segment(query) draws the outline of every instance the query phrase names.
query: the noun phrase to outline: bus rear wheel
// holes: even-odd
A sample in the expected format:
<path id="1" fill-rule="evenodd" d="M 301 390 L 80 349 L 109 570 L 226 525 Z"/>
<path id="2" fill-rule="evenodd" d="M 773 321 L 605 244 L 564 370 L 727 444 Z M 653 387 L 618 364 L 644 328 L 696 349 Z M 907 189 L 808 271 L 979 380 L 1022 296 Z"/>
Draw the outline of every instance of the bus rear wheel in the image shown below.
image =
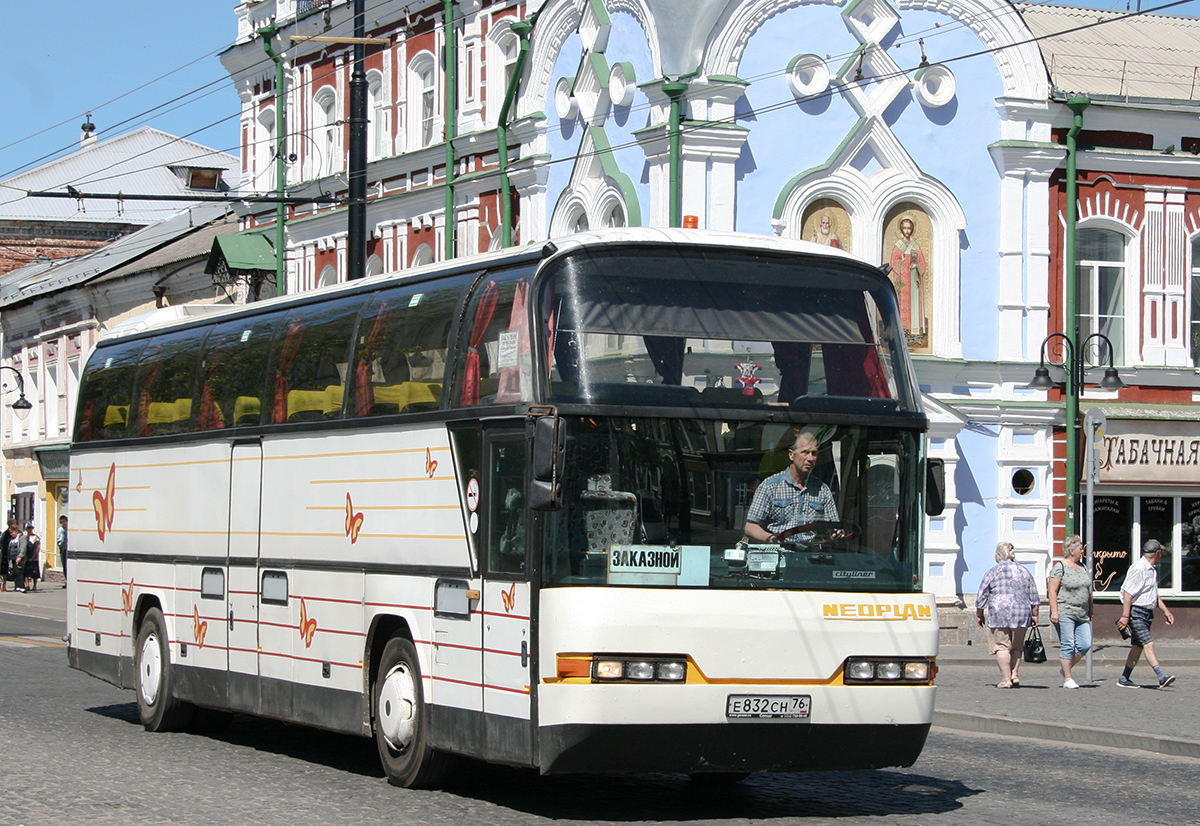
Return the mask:
<path id="1" fill-rule="evenodd" d="M 452 756 L 432 749 L 428 743 L 428 711 L 423 698 L 423 688 L 416 648 L 407 638 L 397 636 L 390 639 L 384 648 L 373 692 L 373 726 L 375 739 L 383 767 L 391 784 L 407 788 L 437 788 L 444 784 L 451 770 Z"/>
<path id="2" fill-rule="evenodd" d="M 195 709 L 192 705 L 178 699 L 174 693 L 174 671 L 170 663 L 169 644 L 162 612 L 157 608 L 150 608 L 142 619 L 135 646 L 136 686 L 140 720 L 146 730 L 154 732 L 185 730 L 190 723 Z"/>

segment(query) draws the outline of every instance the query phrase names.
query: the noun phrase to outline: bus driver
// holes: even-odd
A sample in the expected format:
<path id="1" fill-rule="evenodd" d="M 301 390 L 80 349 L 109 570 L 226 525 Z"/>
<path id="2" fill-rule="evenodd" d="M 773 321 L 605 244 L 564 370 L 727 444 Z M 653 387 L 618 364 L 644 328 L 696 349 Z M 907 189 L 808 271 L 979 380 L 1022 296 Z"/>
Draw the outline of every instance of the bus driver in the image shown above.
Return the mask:
<path id="1" fill-rule="evenodd" d="M 835 522 L 839 520 L 837 507 L 832 491 L 823 481 L 811 474 L 817 459 L 819 440 L 811 431 L 801 430 L 789 452 L 789 465 L 784 470 L 765 479 L 756 489 L 743 532 L 754 542 L 774 544 L 796 527 L 819 521 Z M 797 536 L 801 540 L 812 538 L 813 532 Z M 842 532 L 837 530 L 832 538 L 840 536 Z"/>

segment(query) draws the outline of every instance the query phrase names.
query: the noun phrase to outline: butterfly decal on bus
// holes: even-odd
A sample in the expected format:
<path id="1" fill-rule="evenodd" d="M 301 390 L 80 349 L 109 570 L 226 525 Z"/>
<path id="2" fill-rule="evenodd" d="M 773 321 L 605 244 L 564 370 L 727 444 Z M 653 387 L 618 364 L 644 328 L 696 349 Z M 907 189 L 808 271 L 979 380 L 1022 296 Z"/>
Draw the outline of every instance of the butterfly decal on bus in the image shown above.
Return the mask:
<path id="1" fill-rule="evenodd" d="M 134 581 L 132 577 L 127 588 L 122 586 L 122 611 L 124 614 L 128 614 L 132 612 L 132 602 L 134 586 Z"/>
<path id="2" fill-rule="evenodd" d="M 501 590 L 501 596 L 503 605 L 506 613 L 511 613 L 515 604 L 515 595 L 516 583 L 512 583 L 507 591 Z"/>
<path id="3" fill-rule="evenodd" d="M 352 544 L 356 543 L 362 525 L 365 517 L 361 511 L 355 512 L 350 493 L 346 493 L 346 512 L 345 531 Z"/>
<path id="4" fill-rule="evenodd" d="M 305 600 L 302 598 L 300 604 L 300 618 L 298 628 L 301 639 L 304 641 L 306 648 L 310 647 L 317 627 L 316 620 L 308 618 Z"/>
<path id="5" fill-rule="evenodd" d="M 196 644 L 199 648 L 203 648 L 205 638 L 208 626 L 207 621 L 201 620 L 198 610 L 198 606 L 194 606 L 194 636 Z"/>
<path id="6" fill-rule="evenodd" d="M 432 458 L 431 451 L 427 446 L 426 452 L 425 471 L 429 479 L 433 479 L 438 466 L 438 462 Z"/>
<path id="7" fill-rule="evenodd" d="M 114 497 L 115 487 L 115 462 L 110 468 L 105 492 L 101 494 L 100 490 L 93 491 L 93 507 L 97 522 L 97 529 L 99 540 L 103 542 L 107 533 L 111 530 L 115 513 Z"/>

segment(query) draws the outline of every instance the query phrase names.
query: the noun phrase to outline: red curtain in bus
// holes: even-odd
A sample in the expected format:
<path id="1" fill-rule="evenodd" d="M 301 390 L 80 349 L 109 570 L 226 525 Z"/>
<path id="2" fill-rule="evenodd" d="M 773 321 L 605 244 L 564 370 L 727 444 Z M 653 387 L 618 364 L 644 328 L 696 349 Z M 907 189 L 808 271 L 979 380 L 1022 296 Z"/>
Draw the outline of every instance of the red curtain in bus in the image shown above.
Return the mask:
<path id="1" fill-rule="evenodd" d="M 523 278 L 516 283 L 507 331 L 518 335 L 517 353 L 518 359 L 517 364 L 501 367 L 499 374 L 499 383 L 495 401 L 499 403 L 508 403 L 520 401 L 522 397 L 520 382 L 521 356 L 528 357 L 530 351 L 529 328 L 527 308 L 528 298 L 528 282 Z"/>
<path id="2" fill-rule="evenodd" d="M 489 281 L 482 293 L 476 308 L 474 323 L 469 339 L 467 352 L 465 357 L 460 404 L 469 405 L 477 404 L 479 398 L 480 360 L 479 348 L 494 315 L 499 296 L 499 290 L 495 281 Z"/>
<path id="3" fill-rule="evenodd" d="M 300 319 L 293 319 L 289 324 L 288 331 L 281 347 L 279 361 L 277 366 L 274 389 L 273 422 L 278 423 L 287 422 L 287 399 L 289 388 L 289 382 L 287 376 L 298 354 L 303 339 L 304 325 Z"/>
<path id="4" fill-rule="evenodd" d="M 378 338 L 382 331 L 388 302 L 383 300 L 380 305 L 363 351 L 355 370 L 355 415 L 364 417 L 370 413 L 372 402 L 371 384 L 369 377 L 369 363 L 375 356 L 375 350 Z"/>

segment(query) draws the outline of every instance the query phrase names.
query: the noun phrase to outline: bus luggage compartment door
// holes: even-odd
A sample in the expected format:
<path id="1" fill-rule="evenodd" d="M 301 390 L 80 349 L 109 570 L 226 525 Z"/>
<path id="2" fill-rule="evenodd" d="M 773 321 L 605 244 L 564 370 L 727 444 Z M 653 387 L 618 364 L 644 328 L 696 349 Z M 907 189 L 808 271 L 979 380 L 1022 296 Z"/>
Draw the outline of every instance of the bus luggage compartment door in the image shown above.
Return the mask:
<path id="1" fill-rule="evenodd" d="M 227 603 L 229 687 L 231 707 L 248 711 L 258 711 L 258 607 L 259 597 L 258 566 L 262 470 L 262 444 L 256 441 L 235 443 L 232 448 L 230 482 L 228 556 L 228 599 Z"/>

